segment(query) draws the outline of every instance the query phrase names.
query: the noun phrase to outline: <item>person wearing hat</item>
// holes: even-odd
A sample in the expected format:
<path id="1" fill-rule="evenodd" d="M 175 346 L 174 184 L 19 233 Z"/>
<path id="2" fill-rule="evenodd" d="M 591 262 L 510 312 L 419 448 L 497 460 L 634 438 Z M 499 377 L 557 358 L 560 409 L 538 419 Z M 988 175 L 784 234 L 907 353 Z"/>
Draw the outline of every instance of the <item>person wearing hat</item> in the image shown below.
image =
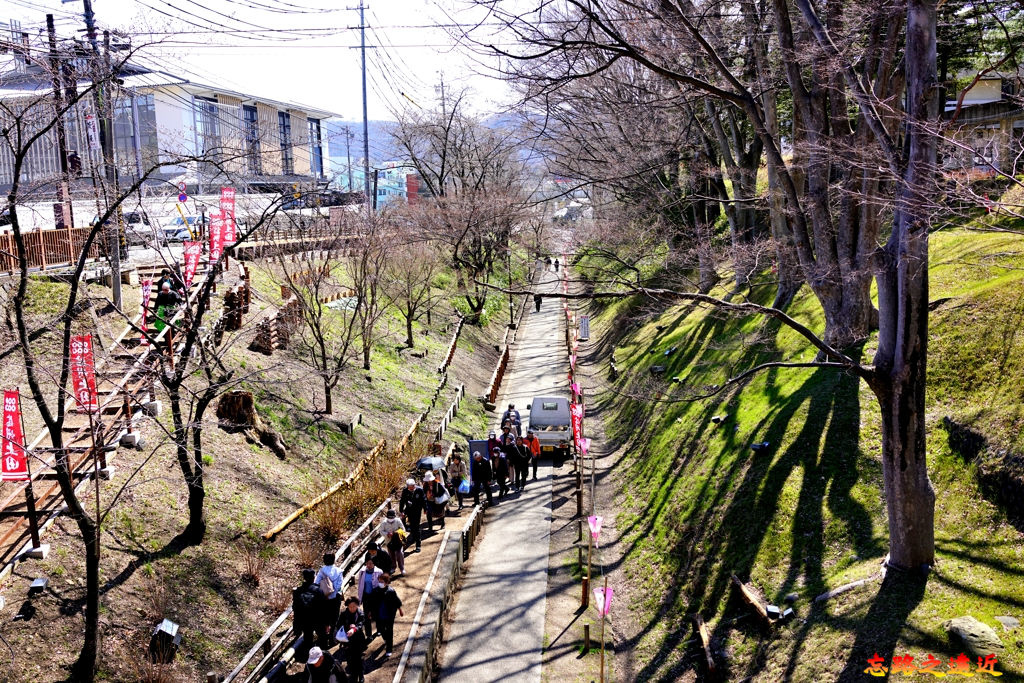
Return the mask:
<path id="1" fill-rule="evenodd" d="M 541 451 L 541 446 L 539 441 L 532 430 L 529 430 L 525 439 L 524 442 L 528 449 L 531 457 L 532 465 L 532 475 L 533 480 L 537 480 L 537 470 L 539 458 Z"/>
<path id="2" fill-rule="evenodd" d="M 363 668 L 362 657 L 367 645 L 367 640 L 364 634 L 364 613 L 360 606 L 360 600 L 355 597 L 348 597 L 345 602 L 346 607 L 341 613 L 338 626 L 339 633 L 344 633 L 347 639 L 346 654 L 347 673 L 350 683 L 363 683 Z"/>
<path id="3" fill-rule="evenodd" d="M 463 494 L 460 490 L 463 481 L 467 480 L 468 476 L 466 465 L 458 453 L 453 453 L 448 466 L 448 470 L 451 484 L 455 489 L 458 501 L 458 509 L 462 510 L 464 506 Z"/>
<path id="4" fill-rule="evenodd" d="M 314 646 L 310 650 L 307 658 L 305 670 L 309 677 L 308 679 L 309 683 L 337 683 L 336 669 L 336 665 L 333 657 L 329 651 L 325 651 L 319 647 Z"/>
<path id="5" fill-rule="evenodd" d="M 433 472 L 429 471 L 424 474 L 423 481 L 423 490 L 426 501 L 426 513 L 428 530 L 432 531 L 434 519 L 439 519 L 442 529 L 445 525 L 445 515 L 446 505 L 450 497 L 442 482 L 438 481 Z"/>
<path id="6" fill-rule="evenodd" d="M 415 543 L 415 551 L 421 551 L 421 523 L 422 515 L 425 505 L 425 499 L 423 489 L 417 486 L 415 480 L 410 478 L 406 482 L 406 488 L 402 491 L 399 504 L 399 510 L 410 535 L 410 543 Z"/>
<path id="7" fill-rule="evenodd" d="M 488 505 L 493 504 L 491 488 L 491 481 L 493 478 L 493 472 L 490 462 L 484 459 L 482 454 L 478 450 L 474 454 L 474 459 L 471 468 L 471 473 L 473 484 L 474 501 L 476 505 L 480 505 L 480 493 L 481 489 L 485 491 Z"/>
<path id="8" fill-rule="evenodd" d="M 302 635 L 304 648 L 309 648 L 314 645 L 317 629 L 322 631 L 326 623 L 323 617 L 324 599 L 315 583 L 316 572 L 310 568 L 302 569 L 302 584 L 295 588 L 292 593 L 293 625 L 293 632 Z"/>
<path id="9" fill-rule="evenodd" d="M 366 559 L 372 559 L 376 567 L 380 568 L 384 572 L 390 574 L 394 564 L 390 556 L 386 552 L 381 552 L 376 542 L 370 541 L 367 547 L 367 552 Z"/>
<path id="10" fill-rule="evenodd" d="M 404 546 L 402 538 L 406 531 L 402 521 L 398 518 L 395 509 L 387 509 L 386 518 L 378 528 L 378 533 L 385 538 L 385 545 L 387 552 L 390 556 L 392 568 L 397 565 L 399 573 L 404 574 Z"/>
<path id="11" fill-rule="evenodd" d="M 521 419 L 519 411 L 515 409 L 514 404 L 510 403 L 507 410 L 502 414 L 502 422 L 503 426 L 507 421 L 515 431 L 517 435 L 521 434 Z"/>

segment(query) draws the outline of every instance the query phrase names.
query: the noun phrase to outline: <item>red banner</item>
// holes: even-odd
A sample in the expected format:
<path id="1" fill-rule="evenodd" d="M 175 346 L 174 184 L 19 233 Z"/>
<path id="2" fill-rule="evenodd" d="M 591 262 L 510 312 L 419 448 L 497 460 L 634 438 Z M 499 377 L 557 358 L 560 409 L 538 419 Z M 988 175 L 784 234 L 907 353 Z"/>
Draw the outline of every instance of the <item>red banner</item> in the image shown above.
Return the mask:
<path id="1" fill-rule="evenodd" d="M 148 331 L 147 323 L 149 308 L 149 302 L 152 289 L 152 279 L 142 280 L 141 315 L 140 327 L 144 334 Z M 148 343 L 143 333 L 143 344 Z"/>
<path id="2" fill-rule="evenodd" d="M 235 217 L 235 189 L 231 187 L 225 187 L 221 189 L 220 206 L 221 213 L 224 219 L 224 224 L 225 234 L 223 240 L 223 245 L 230 245 L 234 244 L 237 238 L 236 222 Z"/>
<path id="3" fill-rule="evenodd" d="M 211 211 L 209 215 L 210 219 L 210 261 L 211 265 L 218 262 L 223 252 L 224 247 L 225 229 L 225 223 L 223 213 L 219 211 Z"/>
<path id="4" fill-rule="evenodd" d="M 2 430 L 3 435 L 2 452 L 2 481 L 20 481 L 29 479 L 27 456 L 24 447 L 24 438 L 22 426 L 20 403 L 20 396 L 18 390 L 8 390 L 4 392 L 2 417 L 3 421 Z"/>
<path id="5" fill-rule="evenodd" d="M 184 273 L 184 282 L 186 291 L 191 287 L 198 267 L 202 252 L 202 243 L 197 241 L 185 241 L 183 245 Z"/>
<path id="6" fill-rule="evenodd" d="M 70 369 L 74 394 L 80 410 L 91 413 L 98 410 L 95 376 L 94 359 L 91 335 L 72 336 L 70 343 Z"/>
<path id="7" fill-rule="evenodd" d="M 570 405 L 571 423 L 573 439 L 577 445 L 577 447 L 582 434 L 582 421 L 584 412 L 584 408 L 583 404 L 574 403 Z"/>

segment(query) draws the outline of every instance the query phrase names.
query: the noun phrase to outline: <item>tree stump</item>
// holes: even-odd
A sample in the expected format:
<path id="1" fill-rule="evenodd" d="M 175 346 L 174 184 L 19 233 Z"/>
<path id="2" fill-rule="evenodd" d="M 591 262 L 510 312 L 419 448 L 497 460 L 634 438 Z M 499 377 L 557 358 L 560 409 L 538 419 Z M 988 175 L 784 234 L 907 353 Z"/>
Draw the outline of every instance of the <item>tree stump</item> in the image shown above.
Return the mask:
<path id="1" fill-rule="evenodd" d="M 239 390 L 233 390 L 222 395 L 217 404 L 216 413 L 221 428 L 230 433 L 243 433 L 248 443 L 259 443 L 269 448 L 274 454 L 283 459 L 287 456 L 287 448 L 280 434 L 262 421 L 255 409 L 254 397 L 251 392 Z"/>

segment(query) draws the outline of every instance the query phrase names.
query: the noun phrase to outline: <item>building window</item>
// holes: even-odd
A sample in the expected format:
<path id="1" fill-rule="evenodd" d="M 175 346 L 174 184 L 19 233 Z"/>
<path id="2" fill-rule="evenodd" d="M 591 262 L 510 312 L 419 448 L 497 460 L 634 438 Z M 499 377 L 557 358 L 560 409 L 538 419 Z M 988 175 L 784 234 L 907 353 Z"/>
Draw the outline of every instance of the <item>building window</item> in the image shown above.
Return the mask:
<path id="1" fill-rule="evenodd" d="M 311 173 L 315 178 L 320 178 L 324 176 L 323 163 L 323 153 L 322 146 L 321 125 L 318 119 L 308 118 L 308 126 L 310 147 Z"/>
<path id="2" fill-rule="evenodd" d="M 135 135 L 132 112 L 132 99 L 128 97 L 115 101 L 113 116 L 113 138 L 116 163 L 120 173 L 133 178 L 137 176 L 137 168 L 135 152 Z M 155 109 L 153 94 L 135 96 L 139 123 L 138 142 L 142 158 L 143 172 L 155 166 L 158 161 Z M 69 145 L 68 150 L 77 149 L 76 142 L 69 134 L 68 139 Z"/>
<path id="3" fill-rule="evenodd" d="M 262 175 L 260 136 L 257 107 L 243 104 L 243 118 L 245 141 L 245 152 L 249 174 L 255 176 Z"/>
<path id="4" fill-rule="evenodd" d="M 294 171 L 291 126 L 290 115 L 286 112 L 278 112 L 280 145 L 282 153 L 282 174 L 287 175 L 293 175 Z"/>
<path id="5" fill-rule="evenodd" d="M 199 156 L 208 157 L 212 160 L 216 159 L 221 147 L 220 134 L 220 120 L 217 102 L 213 99 L 196 97 L 195 99 L 198 118 Z"/>

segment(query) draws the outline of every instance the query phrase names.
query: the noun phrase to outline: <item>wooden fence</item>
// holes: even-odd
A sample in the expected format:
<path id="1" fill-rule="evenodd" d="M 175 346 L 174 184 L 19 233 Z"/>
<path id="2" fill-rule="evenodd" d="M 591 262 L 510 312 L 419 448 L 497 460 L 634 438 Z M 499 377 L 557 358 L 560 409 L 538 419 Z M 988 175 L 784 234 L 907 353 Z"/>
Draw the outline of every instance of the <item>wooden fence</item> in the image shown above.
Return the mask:
<path id="1" fill-rule="evenodd" d="M 53 230 L 36 230 L 21 233 L 27 250 L 28 268 L 43 270 L 55 267 L 65 267 L 76 263 L 85 242 L 93 228 L 88 227 Z M 0 271 L 11 273 L 18 270 L 17 251 L 13 233 L 0 234 Z M 89 252 L 89 258 L 100 258 L 101 252 L 98 240 L 94 240 Z"/>
<path id="2" fill-rule="evenodd" d="M 457 415 L 458 410 L 465 393 L 465 384 L 460 384 L 456 391 L 456 395 L 445 414 L 442 418 L 440 423 L 434 434 L 434 438 L 435 442 L 440 442 L 444 433 L 452 421 Z"/>
<path id="3" fill-rule="evenodd" d="M 444 357 L 443 362 L 438 366 L 437 373 L 444 373 L 450 364 L 454 356 L 457 347 L 457 343 L 464 325 L 465 318 L 460 317 Z"/>

